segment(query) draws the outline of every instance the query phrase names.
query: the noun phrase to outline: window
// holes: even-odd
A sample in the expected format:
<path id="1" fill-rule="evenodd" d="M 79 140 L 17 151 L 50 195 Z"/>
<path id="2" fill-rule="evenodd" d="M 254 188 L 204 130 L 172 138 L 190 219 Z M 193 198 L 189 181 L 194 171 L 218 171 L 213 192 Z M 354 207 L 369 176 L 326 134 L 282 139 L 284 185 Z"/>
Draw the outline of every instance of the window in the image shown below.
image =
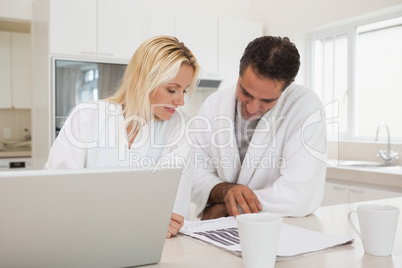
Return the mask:
<path id="1" fill-rule="evenodd" d="M 362 24 L 356 24 L 340 29 L 333 29 L 313 34 L 310 39 L 311 54 L 310 63 L 310 76 L 311 87 L 320 97 L 326 108 L 328 118 L 337 118 L 337 124 L 328 125 L 329 138 L 371 140 L 375 138 L 377 128 L 380 123 L 386 123 L 390 130 L 392 139 L 402 141 L 402 107 L 399 103 L 402 98 L 402 87 L 398 81 L 402 76 L 402 17 L 395 18 Z M 384 138 L 388 135 L 384 130 L 380 130 L 380 137 Z"/>
<path id="2" fill-rule="evenodd" d="M 344 32 L 339 34 L 325 35 L 323 37 L 315 39 L 313 45 L 314 52 L 313 73 L 314 77 L 312 87 L 319 96 L 326 107 L 327 118 L 338 118 L 338 124 L 334 124 L 328 125 L 328 130 L 330 137 L 335 138 L 338 133 L 342 133 L 344 137 L 347 131 L 348 117 L 347 119 L 348 95 L 348 49 L 347 36 Z"/>
<path id="3" fill-rule="evenodd" d="M 78 89 L 80 93 L 79 97 L 78 102 L 84 102 L 94 100 L 98 100 L 98 89 L 99 71 L 97 68 L 93 69 L 92 69 L 84 71 L 84 75 L 82 83 Z"/>

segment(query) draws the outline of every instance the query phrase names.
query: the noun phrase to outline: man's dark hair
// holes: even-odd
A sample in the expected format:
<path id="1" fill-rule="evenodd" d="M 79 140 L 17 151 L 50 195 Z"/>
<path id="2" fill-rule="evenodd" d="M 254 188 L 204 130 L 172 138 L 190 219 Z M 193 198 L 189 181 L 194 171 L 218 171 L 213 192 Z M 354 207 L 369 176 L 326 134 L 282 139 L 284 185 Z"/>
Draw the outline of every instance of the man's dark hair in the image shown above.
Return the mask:
<path id="1" fill-rule="evenodd" d="M 284 82 L 283 90 L 287 87 L 294 81 L 300 66 L 300 56 L 296 47 L 287 37 L 281 37 L 265 36 L 257 38 L 248 44 L 240 61 L 240 77 L 249 66 L 251 66 L 252 70 L 258 77 L 267 78 Z"/>

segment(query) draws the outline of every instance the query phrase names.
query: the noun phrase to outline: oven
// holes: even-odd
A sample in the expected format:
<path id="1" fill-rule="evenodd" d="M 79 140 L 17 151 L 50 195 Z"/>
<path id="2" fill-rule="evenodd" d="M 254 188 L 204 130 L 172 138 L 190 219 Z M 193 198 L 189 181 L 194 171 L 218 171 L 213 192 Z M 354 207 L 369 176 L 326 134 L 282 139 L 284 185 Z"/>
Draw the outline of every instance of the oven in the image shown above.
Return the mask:
<path id="1" fill-rule="evenodd" d="M 20 170 L 26 170 L 31 169 L 31 158 L 25 158 L 18 157 L 14 158 L 0 158 L 0 171 Z"/>

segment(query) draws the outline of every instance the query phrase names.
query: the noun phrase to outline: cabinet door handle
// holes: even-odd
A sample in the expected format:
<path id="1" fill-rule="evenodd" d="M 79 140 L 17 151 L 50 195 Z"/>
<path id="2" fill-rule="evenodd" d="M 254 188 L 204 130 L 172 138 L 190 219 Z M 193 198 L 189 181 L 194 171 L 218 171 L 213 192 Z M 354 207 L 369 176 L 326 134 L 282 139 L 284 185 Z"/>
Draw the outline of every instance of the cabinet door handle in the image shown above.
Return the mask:
<path id="1" fill-rule="evenodd" d="M 351 192 L 362 194 L 364 193 L 364 190 L 354 189 L 350 189 Z"/>
<path id="2" fill-rule="evenodd" d="M 344 191 L 346 190 L 346 187 L 338 186 L 333 186 L 334 191 L 335 190 L 339 190 Z"/>
<path id="3" fill-rule="evenodd" d="M 101 56 L 106 56 L 111 57 L 115 56 L 111 53 L 100 53 Z"/>
<path id="4" fill-rule="evenodd" d="M 86 51 L 81 51 L 81 54 L 86 55 L 95 55 L 95 53 L 94 52 Z"/>

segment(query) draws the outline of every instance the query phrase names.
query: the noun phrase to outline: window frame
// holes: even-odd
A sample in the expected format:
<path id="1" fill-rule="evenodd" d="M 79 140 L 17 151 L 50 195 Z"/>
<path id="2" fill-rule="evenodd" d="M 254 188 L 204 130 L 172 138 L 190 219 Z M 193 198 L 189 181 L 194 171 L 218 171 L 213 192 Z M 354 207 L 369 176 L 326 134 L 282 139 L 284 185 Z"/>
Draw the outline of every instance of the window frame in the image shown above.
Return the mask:
<path id="1" fill-rule="evenodd" d="M 356 45 L 358 32 L 357 28 L 365 25 L 396 18 L 402 17 L 402 11 L 398 11 L 380 16 L 371 17 L 363 19 L 357 19 L 352 22 L 340 24 L 333 24 L 310 32 L 306 34 L 306 45 L 307 51 L 306 56 L 306 85 L 317 93 L 316 89 L 314 88 L 315 68 L 314 64 L 315 60 L 314 42 L 318 40 L 324 40 L 328 38 L 333 38 L 345 34 L 347 39 L 347 49 L 348 53 L 347 68 L 347 83 L 348 87 L 347 92 L 348 103 L 347 108 L 348 113 L 347 120 L 347 131 L 345 132 L 329 133 L 328 138 L 329 141 L 361 141 L 365 142 L 370 141 L 366 138 L 357 136 L 356 111 L 355 109 L 356 105 Z M 401 137 L 398 137 L 398 141 L 402 142 Z M 328 103 L 323 103 L 324 107 L 328 105 Z M 337 119 L 331 118 L 334 123 Z"/>

